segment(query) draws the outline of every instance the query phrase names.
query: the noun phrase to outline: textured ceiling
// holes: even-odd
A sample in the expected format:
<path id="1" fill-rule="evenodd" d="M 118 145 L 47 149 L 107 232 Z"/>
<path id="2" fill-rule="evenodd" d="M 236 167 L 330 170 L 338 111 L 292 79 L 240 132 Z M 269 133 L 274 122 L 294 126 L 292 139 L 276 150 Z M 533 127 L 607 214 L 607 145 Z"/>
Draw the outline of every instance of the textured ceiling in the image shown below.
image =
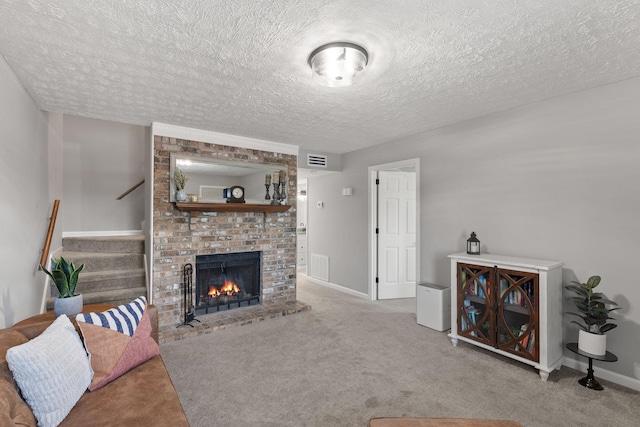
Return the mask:
<path id="1" fill-rule="evenodd" d="M 307 149 L 338 153 L 351 151 L 493 112 L 509 109 L 552 97 L 640 75 L 640 1 L 604 0 L 484 0 L 413 0 L 391 1 L 355 0 L 183 0 L 179 1 L 129 0 L 0 0 L 0 52 L 37 104 L 45 110 L 148 126 L 153 121 L 297 145 Z M 325 88 L 313 83 L 307 63 L 308 53 L 321 44 L 340 40 L 359 43 L 371 53 L 366 76 L 356 85 L 345 88 Z"/>

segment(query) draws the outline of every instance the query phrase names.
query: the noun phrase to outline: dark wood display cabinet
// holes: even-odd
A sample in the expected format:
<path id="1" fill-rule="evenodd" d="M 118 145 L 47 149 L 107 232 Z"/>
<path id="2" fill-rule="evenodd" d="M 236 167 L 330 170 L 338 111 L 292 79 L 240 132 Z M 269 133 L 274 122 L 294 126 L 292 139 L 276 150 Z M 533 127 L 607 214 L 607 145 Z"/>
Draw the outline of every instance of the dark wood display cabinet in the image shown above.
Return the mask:
<path id="1" fill-rule="evenodd" d="M 538 369 L 542 379 L 546 380 L 550 372 L 562 364 L 562 294 L 561 277 L 562 263 L 491 255 L 477 255 L 457 254 L 449 256 L 452 260 L 452 328 L 450 336 L 454 345 L 462 340 L 534 366 Z"/>

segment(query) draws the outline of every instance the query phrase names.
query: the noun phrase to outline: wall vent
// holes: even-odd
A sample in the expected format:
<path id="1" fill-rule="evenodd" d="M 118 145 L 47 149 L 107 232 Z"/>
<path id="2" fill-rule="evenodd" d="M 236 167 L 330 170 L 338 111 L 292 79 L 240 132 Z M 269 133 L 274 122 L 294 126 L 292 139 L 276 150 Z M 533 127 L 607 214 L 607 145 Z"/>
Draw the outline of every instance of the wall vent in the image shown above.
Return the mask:
<path id="1" fill-rule="evenodd" d="M 327 282 L 329 281 L 329 257 L 324 255 L 315 254 L 311 254 L 310 265 L 310 277 L 321 280 Z"/>
<path id="2" fill-rule="evenodd" d="M 307 166 L 322 167 L 327 167 L 327 156 L 325 155 L 313 154 L 307 154 Z"/>

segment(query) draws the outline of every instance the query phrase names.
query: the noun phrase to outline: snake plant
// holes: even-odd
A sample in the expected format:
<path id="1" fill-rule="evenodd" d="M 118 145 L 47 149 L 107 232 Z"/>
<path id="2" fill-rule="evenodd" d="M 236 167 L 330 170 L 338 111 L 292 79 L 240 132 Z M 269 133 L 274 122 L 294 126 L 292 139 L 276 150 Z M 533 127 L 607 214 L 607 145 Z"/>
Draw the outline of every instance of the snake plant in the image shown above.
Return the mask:
<path id="1" fill-rule="evenodd" d="M 47 270 L 44 266 L 41 265 L 42 270 L 48 275 L 49 275 L 55 284 L 58 290 L 60 298 L 69 298 L 75 296 L 75 290 L 77 285 L 79 274 L 84 269 L 84 264 L 82 264 L 76 268 L 72 262 L 68 262 L 63 258 L 61 257 L 57 260 L 52 260 L 52 267 L 51 271 Z"/>

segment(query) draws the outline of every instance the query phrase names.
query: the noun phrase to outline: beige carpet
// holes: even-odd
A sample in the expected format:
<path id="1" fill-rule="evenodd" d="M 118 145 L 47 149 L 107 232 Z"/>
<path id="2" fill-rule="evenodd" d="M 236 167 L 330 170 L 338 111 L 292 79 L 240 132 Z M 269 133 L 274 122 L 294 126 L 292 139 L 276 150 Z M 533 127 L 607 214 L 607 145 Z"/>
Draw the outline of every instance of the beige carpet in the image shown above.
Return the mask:
<path id="1" fill-rule="evenodd" d="M 533 368 L 464 343 L 454 348 L 445 334 L 417 325 L 415 315 L 415 300 L 369 301 L 299 279 L 298 299 L 312 305 L 312 311 L 218 331 L 205 335 L 162 345 L 161 352 L 191 424 L 196 427 L 366 426 L 369 418 L 407 416 L 503 419 L 516 421 L 526 426 L 637 426 L 640 419 L 640 393 L 605 381 L 605 391 L 592 391 L 576 383 L 585 374 L 565 367 L 551 374 L 548 382 L 543 382 Z"/>

